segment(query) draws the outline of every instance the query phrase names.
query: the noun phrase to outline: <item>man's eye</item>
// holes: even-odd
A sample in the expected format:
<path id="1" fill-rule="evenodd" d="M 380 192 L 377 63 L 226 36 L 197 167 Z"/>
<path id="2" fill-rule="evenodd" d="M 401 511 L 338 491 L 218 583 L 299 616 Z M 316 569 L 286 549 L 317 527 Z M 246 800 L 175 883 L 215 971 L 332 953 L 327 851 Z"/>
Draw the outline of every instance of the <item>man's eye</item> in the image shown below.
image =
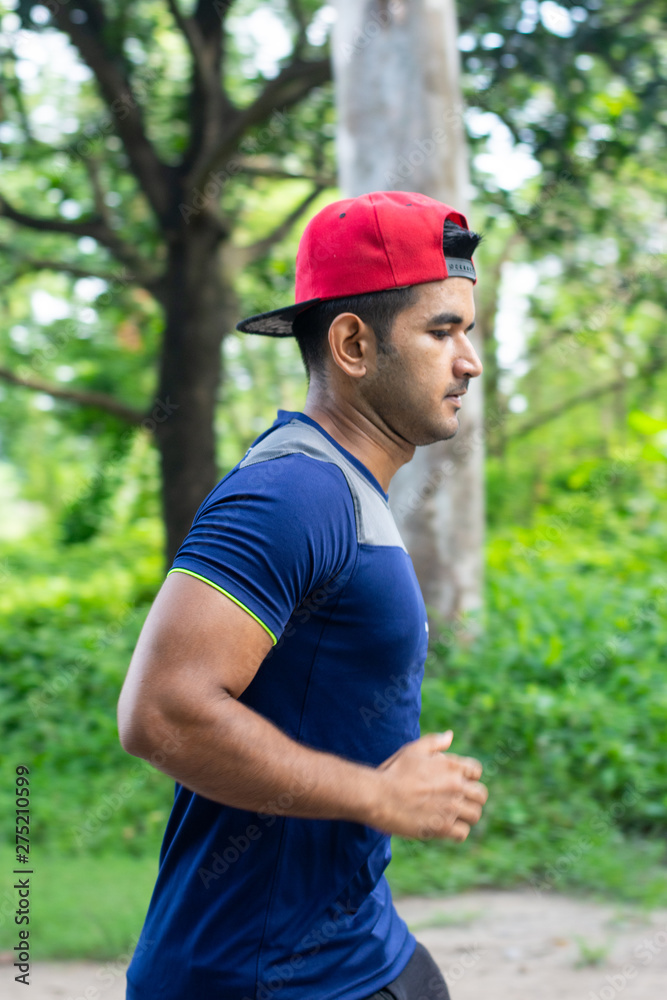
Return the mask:
<path id="1" fill-rule="evenodd" d="M 442 339 L 450 334 L 451 330 L 432 330 L 431 333 L 439 339 Z"/>

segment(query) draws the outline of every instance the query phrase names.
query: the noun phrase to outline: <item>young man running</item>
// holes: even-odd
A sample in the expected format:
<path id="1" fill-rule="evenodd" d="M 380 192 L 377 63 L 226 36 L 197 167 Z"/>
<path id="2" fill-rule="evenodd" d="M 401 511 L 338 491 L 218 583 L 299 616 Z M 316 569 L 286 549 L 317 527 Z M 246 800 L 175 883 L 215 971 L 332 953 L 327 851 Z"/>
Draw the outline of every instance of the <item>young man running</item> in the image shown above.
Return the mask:
<path id="1" fill-rule="evenodd" d="M 420 691 L 428 638 L 427 615 L 414 571 L 386 501 L 390 479 L 419 447 L 454 436 L 462 397 L 483 367 L 467 335 L 474 322 L 472 254 L 479 239 L 459 212 L 421 194 L 378 192 L 326 206 L 306 227 L 296 259 L 296 305 L 244 320 L 237 328 L 250 333 L 297 337 L 310 379 L 304 413 L 278 411 L 278 418 L 204 501 L 144 625 L 119 701 L 119 731 L 125 750 L 152 761 L 176 781 L 175 799 L 163 842 L 157 883 L 128 975 L 127 1000 L 380 1000 L 448 1000 L 447 987 L 433 960 L 396 913 L 384 871 L 390 859 L 390 837 L 466 839 L 487 798 L 479 762 L 447 752 L 453 733 L 419 735 Z"/>

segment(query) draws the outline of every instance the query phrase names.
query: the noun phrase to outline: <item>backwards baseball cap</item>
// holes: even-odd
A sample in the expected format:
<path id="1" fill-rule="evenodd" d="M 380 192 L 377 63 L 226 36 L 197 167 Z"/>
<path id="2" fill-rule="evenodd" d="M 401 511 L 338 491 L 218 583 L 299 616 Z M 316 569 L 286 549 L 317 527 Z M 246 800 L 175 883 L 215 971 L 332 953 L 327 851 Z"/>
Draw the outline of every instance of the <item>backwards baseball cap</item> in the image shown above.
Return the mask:
<path id="1" fill-rule="evenodd" d="M 443 246 L 443 226 L 448 220 L 465 229 L 469 229 L 465 216 L 453 208 L 422 194 L 397 191 L 381 191 L 341 200 L 328 205 L 310 220 L 299 243 L 296 261 L 295 304 L 253 316 L 239 322 L 236 327 L 239 331 L 276 336 L 294 335 L 293 322 L 298 314 L 321 301 L 397 288 L 454 277 L 467 277 L 476 283 L 476 272 L 470 259 L 445 257 Z"/>

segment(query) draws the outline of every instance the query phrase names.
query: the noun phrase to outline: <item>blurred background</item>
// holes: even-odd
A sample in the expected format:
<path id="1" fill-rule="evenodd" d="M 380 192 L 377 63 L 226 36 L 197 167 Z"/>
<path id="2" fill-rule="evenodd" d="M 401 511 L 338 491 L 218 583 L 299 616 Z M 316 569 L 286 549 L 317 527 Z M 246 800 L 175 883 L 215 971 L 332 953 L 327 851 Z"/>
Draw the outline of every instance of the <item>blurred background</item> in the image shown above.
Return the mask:
<path id="1" fill-rule="evenodd" d="M 13 869 L 13 776 L 16 765 L 30 766 L 35 877 L 34 957 L 112 957 L 129 950 L 143 923 L 174 788 L 169 778 L 120 750 L 115 707 L 134 642 L 168 564 L 204 495 L 283 409 L 301 409 L 307 387 L 295 343 L 235 333 L 238 318 L 293 302 L 295 248 L 308 218 L 333 199 L 380 188 L 421 191 L 460 207 L 485 238 L 478 252 L 476 341 L 486 368 L 462 408 L 457 439 L 421 452 L 392 487 L 392 504 L 413 555 L 434 622 L 423 693 L 422 731 L 453 728 L 454 750 L 481 758 L 491 798 L 481 823 L 464 845 L 395 841 L 390 877 L 395 894 L 522 886 L 654 905 L 667 891 L 667 622 L 667 438 L 666 239 L 667 32 L 661 2 L 445 2 L 380 2 L 128 0 L 0 3 L 0 714 L 2 864 Z M 13 892 L 0 899 L 0 950 L 14 947 Z"/>

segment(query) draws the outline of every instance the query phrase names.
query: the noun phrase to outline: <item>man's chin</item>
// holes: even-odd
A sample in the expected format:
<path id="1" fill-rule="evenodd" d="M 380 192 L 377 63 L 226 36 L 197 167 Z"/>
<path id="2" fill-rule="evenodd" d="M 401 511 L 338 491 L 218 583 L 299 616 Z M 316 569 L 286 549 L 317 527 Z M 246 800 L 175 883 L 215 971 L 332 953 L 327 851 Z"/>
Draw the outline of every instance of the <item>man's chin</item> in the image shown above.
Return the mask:
<path id="1" fill-rule="evenodd" d="M 446 425 L 436 428 L 431 428 L 422 435 L 418 441 L 414 442 L 416 447 L 423 447 L 453 438 L 459 430 L 458 418 L 454 418 L 447 421 Z"/>

